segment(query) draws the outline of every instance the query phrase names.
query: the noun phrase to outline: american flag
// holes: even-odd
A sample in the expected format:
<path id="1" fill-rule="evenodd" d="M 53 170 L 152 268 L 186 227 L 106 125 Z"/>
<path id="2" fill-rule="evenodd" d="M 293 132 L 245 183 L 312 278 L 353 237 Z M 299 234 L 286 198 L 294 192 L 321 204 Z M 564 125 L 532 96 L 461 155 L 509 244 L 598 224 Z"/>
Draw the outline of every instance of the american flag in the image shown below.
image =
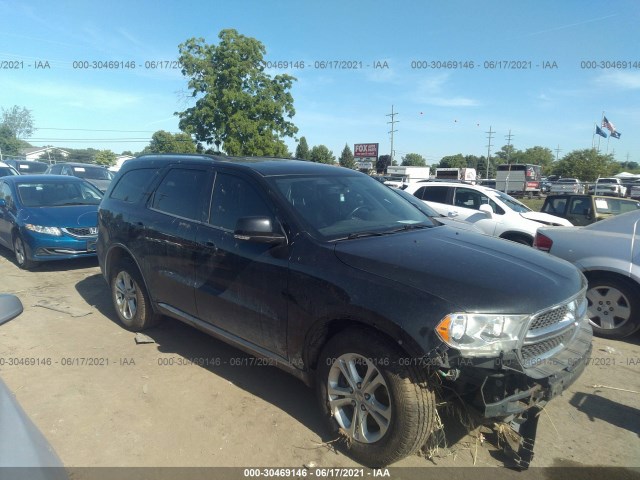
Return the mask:
<path id="1" fill-rule="evenodd" d="M 605 117 L 603 116 L 602 124 L 602 128 L 606 128 L 612 133 L 616 132 L 615 126 Z"/>

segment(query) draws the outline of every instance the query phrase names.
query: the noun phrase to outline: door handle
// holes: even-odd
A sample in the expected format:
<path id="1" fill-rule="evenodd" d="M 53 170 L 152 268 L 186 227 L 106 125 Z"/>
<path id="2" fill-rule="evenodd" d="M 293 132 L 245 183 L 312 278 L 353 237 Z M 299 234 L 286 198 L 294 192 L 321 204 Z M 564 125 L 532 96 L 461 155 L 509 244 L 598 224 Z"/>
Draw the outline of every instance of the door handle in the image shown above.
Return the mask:
<path id="1" fill-rule="evenodd" d="M 449 211 L 448 213 L 448 217 L 457 217 L 459 215 L 457 211 Z"/>

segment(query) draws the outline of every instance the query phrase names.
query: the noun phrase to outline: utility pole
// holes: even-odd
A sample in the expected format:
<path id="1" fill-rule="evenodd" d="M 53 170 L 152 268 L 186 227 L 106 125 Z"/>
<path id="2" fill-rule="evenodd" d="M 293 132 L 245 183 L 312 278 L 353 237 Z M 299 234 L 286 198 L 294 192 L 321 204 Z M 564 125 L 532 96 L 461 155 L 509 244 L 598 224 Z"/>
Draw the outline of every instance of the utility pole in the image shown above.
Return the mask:
<path id="1" fill-rule="evenodd" d="M 487 133 L 489 142 L 487 146 L 488 150 L 487 156 L 486 171 L 486 179 L 490 178 L 489 177 L 490 156 L 491 148 L 492 146 L 491 141 L 493 137 L 493 133 L 492 128 L 490 125 L 490 129 Z"/>
<path id="2" fill-rule="evenodd" d="M 397 114 L 398 116 L 398 112 L 394 112 L 394 107 L 392 104 L 391 114 L 387 114 L 386 116 L 390 116 L 391 117 L 391 121 L 386 123 L 391 124 L 391 130 L 387 133 L 390 133 L 391 137 L 391 150 L 390 154 L 391 160 L 391 165 L 393 165 L 394 151 L 393 145 L 394 143 L 394 133 L 398 131 L 394 129 L 394 127 L 395 123 L 399 123 L 400 122 L 394 119 Z"/>
<path id="3" fill-rule="evenodd" d="M 510 153 L 511 139 L 514 135 L 511 134 L 511 130 L 509 130 L 509 134 L 504 137 L 507 139 L 507 164 L 511 163 L 510 162 Z"/>
<path id="4" fill-rule="evenodd" d="M 560 148 L 559 143 L 556 149 L 555 148 L 556 156 L 556 161 L 558 161 L 559 154 L 562 150 Z"/>

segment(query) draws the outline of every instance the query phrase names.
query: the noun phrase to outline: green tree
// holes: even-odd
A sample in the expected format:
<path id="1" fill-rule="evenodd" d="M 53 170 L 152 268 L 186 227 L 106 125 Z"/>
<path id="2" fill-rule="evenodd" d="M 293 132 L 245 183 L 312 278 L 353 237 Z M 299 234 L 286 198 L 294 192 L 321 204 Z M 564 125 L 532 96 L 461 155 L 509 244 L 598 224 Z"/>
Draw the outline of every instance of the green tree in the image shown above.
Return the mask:
<path id="1" fill-rule="evenodd" d="M 290 120 L 294 115 L 293 98 L 290 91 L 295 78 L 285 74 L 272 77 L 265 73 L 263 60 L 266 50 L 263 44 L 254 38 L 243 36 L 232 28 L 220 31 L 218 45 L 208 45 L 203 38 L 192 38 L 179 45 L 180 59 L 183 75 L 189 78 L 188 87 L 192 97 L 197 99 L 194 106 L 178 113 L 180 129 L 195 136 L 196 141 L 216 145 L 217 149 L 232 155 L 252 155 L 285 156 L 289 151 L 281 138 L 294 136 L 298 129 Z"/>
<path id="2" fill-rule="evenodd" d="M 3 156 L 12 155 L 19 155 L 21 149 L 30 145 L 17 138 L 11 128 L 4 124 L 0 124 L 0 151 Z"/>
<path id="3" fill-rule="evenodd" d="M 178 133 L 174 134 L 161 130 L 155 132 L 152 136 L 150 143 L 143 151 L 143 153 L 197 153 L 196 145 L 190 135 L 183 133 Z"/>
<path id="4" fill-rule="evenodd" d="M 440 168 L 467 168 L 467 162 L 465 158 L 462 154 L 455 154 L 457 155 L 446 156 L 442 158 L 439 164 Z"/>
<path id="5" fill-rule="evenodd" d="M 502 160 L 498 163 L 525 163 L 520 161 L 520 157 L 522 152 L 518 150 L 511 144 L 502 146 L 500 150 L 495 153 L 495 158 Z"/>
<path id="6" fill-rule="evenodd" d="M 310 152 L 310 160 L 313 162 L 329 164 L 335 164 L 335 157 L 332 152 L 326 146 L 322 145 L 318 145 L 313 147 Z"/>
<path id="7" fill-rule="evenodd" d="M 426 166 L 426 161 L 422 155 L 415 153 L 409 153 L 402 157 L 402 166 L 415 166 L 422 167 Z"/>
<path id="8" fill-rule="evenodd" d="M 386 174 L 387 172 L 387 167 L 390 166 L 391 162 L 391 156 L 389 155 L 380 155 L 376 163 L 376 172 L 379 174 Z"/>
<path id="9" fill-rule="evenodd" d="M 548 148 L 539 146 L 535 146 L 527 149 L 519 155 L 519 159 L 520 163 L 540 165 L 542 168 L 542 174 L 545 175 L 552 167 L 554 160 L 553 152 Z"/>
<path id="10" fill-rule="evenodd" d="M 310 152 L 306 138 L 302 136 L 299 141 L 295 151 L 295 158 L 302 160 L 310 160 Z"/>
<path id="11" fill-rule="evenodd" d="M 566 155 L 553 165 L 553 173 L 565 177 L 577 178 L 583 181 L 594 181 L 600 177 L 607 177 L 615 174 L 619 167 L 619 164 L 613 160 L 613 154 L 601 154 L 594 149 L 585 149 L 581 150 L 574 150 Z"/>
<path id="12" fill-rule="evenodd" d="M 96 164 L 106 166 L 111 166 L 115 164 L 116 160 L 116 154 L 110 150 L 102 150 L 98 151 L 96 155 L 94 160 Z"/>
<path id="13" fill-rule="evenodd" d="M 353 169 L 357 169 L 357 165 L 355 161 L 353 153 L 347 143 L 345 146 L 339 158 L 339 162 L 340 166 L 347 168 Z"/>
<path id="14" fill-rule="evenodd" d="M 2 110 L 2 120 L 1 125 L 8 127 L 16 138 L 21 139 L 30 137 L 34 131 L 34 123 L 31 111 L 25 108 L 15 105 L 6 111 L 3 107 Z"/>
<path id="15" fill-rule="evenodd" d="M 69 149 L 69 157 L 66 157 L 66 161 L 70 162 L 87 163 L 93 163 L 95 157 L 99 151 L 95 149 L 91 148 L 85 149 Z"/>

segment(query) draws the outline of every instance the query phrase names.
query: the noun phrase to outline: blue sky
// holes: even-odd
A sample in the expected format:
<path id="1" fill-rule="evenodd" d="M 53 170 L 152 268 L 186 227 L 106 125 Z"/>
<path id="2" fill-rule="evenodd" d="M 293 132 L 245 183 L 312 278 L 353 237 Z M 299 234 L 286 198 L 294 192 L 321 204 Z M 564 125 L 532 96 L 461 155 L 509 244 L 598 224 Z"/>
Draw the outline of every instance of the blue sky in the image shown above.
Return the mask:
<path id="1" fill-rule="evenodd" d="M 288 73 L 298 78 L 292 91 L 296 113 L 293 120 L 310 145 L 326 144 L 338 157 L 345 144 L 380 143 L 380 154 L 390 153 L 389 116 L 392 106 L 398 112 L 394 145 L 396 160 L 408 153 L 420 153 L 430 165 L 453 153 L 486 155 L 489 127 L 494 131 L 493 152 L 508 142 L 505 137 L 511 129 L 513 145 L 520 149 L 540 145 L 565 154 L 573 150 L 591 147 L 595 123 L 600 123 L 602 111 L 622 135 L 607 142 L 617 160 L 640 161 L 640 3 L 635 0 L 587 1 L 423 1 L 410 0 L 326 1 L 248 0 L 162 2 L 10 1 L 0 0 L 0 62 L 22 62 L 23 68 L 0 70 L 0 107 L 18 105 L 32 110 L 37 130 L 29 141 L 34 145 L 142 151 L 155 130 L 179 131 L 175 113 L 190 106 L 186 80 L 178 70 L 145 69 L 145 61 L 169 61 L 177 59 L 179 44 L 192 37 L 201 37 L 214 44 L 221 29 L 232 28 L 261 41 L 267 49 L 267 61 L 305 61 L 305 69 L 270 70 L 270 74 Z M 73 61 L 136 61 L 135 70 L 90 70 L 73 68 Z M 415 61 L 474 61 L 474 69 L 411 68 Z M 362 70 L 315 68 L 315 62 L 336 60 L 363 62 Z M 627 61 L 632 68 L 582 68 L 585 61 Z M 485 62 L 530 61 L 531 69 L 485 68 Z M 50 69 L 34 69 L 36 62 L 48 62 Z M 375 62 L 386 63 L 389 68 L 374 69 Z M 607 139 L 600 139 L 600 149 L 606 152 Z M 541 68 L 547 61 L 558 68 Z M 291 152 L 296 141 L 287 140 Z"/>

